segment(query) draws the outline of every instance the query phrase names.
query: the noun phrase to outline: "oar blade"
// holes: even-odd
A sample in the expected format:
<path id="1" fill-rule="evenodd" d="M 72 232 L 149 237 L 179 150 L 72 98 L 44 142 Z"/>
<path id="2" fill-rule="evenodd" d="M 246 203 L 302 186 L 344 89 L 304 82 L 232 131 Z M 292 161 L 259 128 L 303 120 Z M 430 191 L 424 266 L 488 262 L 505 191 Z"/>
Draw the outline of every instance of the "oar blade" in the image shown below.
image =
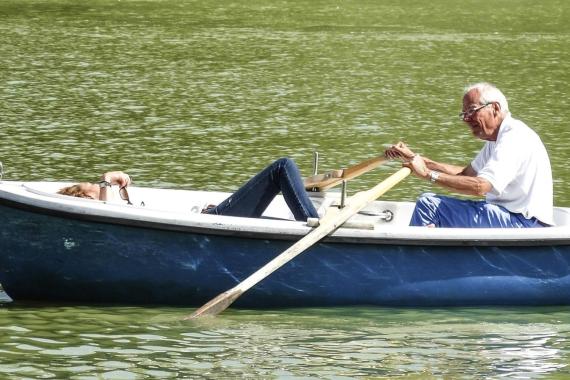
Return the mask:
<path id="1" fill-rule="evenodd" d="M 229 307 L 244 291 L 235 287 L 220 294 L 202 306 L 189 316 L 184 318 L 185 320 L 192 319 L 200 317 L 213 316 L 217 315 Z"/>

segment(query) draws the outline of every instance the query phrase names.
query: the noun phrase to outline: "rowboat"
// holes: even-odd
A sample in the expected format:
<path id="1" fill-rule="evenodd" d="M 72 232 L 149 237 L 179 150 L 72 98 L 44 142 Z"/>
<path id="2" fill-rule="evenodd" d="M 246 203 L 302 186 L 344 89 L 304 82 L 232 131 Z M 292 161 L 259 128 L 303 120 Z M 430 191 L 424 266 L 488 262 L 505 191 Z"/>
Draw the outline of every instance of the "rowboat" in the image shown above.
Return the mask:
<path id="1" fill-rule="evenodd" d="M 105 202 L 61 195 L 55 192 L 69 183 L 0 181 L 0 283 L 15 302 L 26 301 L 139 304 L 198 306 L 240 282 L 313 229 L 305 222 L 295 222 L 282 197 L 277 197 L 260 219 L 201 214 L 202 207 L 225 200 L 229 193 L 143 187 L 129 187 L 131 206 L 118 199 Z M 556 207 L 554 211 L 556 226 L 536 229 L 476 229 L 407 227 L 414 203 L 384 200 L 378 200 L 369 204 L 342 226 L 258 284 L 236 301 L 236 307 L 260 308 L 353 305 L 416 306 L 502 305 L 570 305 L 570 208 Z M 342 201 L 338 191 L 310 193 L 320 212 L 337 206 Z"/>

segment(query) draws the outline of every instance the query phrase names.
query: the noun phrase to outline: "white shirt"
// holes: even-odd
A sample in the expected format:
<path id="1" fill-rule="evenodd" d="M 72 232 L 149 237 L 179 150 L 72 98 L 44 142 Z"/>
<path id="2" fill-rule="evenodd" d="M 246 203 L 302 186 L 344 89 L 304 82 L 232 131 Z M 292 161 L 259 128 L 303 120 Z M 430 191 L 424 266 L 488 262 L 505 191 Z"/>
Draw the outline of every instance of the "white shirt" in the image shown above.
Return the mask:
<path id="1" fill-rule="evenodd" d="M 487 141 L 483 148 L 471 163 L 472 168 L 477 172 L 477 176 L 489 181 L 492 186 L 492 190 L 486 194 L 486 202 L 499 205 L 514 213 L 521 213 L 528 219 L 534 217 L 546 224 L 553 225 L 553 188 L 551 167 L 547 152 L 542 142 L 536 133 L 521 121 L 513 118 L 509 115 L 502 121 L 496 141 Z"/>

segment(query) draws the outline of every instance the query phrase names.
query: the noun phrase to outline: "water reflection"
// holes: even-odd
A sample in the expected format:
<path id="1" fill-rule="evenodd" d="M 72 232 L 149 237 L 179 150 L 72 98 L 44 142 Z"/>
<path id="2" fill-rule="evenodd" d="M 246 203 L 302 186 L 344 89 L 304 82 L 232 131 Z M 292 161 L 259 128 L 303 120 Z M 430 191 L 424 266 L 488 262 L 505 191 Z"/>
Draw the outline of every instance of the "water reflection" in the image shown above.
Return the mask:
<path id="1" fill-rule="evenodd" d="M 559 373 L 567 367 L 570 318 L 568 308 L 518 309 L 455 309 L 441 310 L 362 308 L 309 309 L 270 311 L 229 310 L 221 317 L 190 322 L 180 320 L 188 311 L 183 309 L 120 307 L 97 308 L 77 307 L 46 307 L 34 308 L 11 307 L 0 309 L 0 350 L 2 354 L 0 373 L 36 377 L 95 378 L 178 378 L 183 376 L 212 378 L 252 376 L 256 377 L 351 378 L 386 376 L 390 377 L 416 374 L 431 377 L 472 378 L 536 378 L 549 373 Z"/>

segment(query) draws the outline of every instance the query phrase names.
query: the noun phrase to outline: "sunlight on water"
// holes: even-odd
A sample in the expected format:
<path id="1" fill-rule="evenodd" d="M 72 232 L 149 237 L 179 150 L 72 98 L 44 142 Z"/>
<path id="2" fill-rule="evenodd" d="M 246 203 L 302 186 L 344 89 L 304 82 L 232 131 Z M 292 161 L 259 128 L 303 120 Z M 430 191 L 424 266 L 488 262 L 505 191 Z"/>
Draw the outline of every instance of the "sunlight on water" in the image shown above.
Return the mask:
<path id="1" fill-rule="evenodd" d="M 91 179 L 103 170 L 122 168 L 133 174 L 141 185 L 153 185 L 232 190 L 276 157 L 288 155 L 296 159 L 304 173 L 309 173 L 313 150 L 321 151 L 323 169 L 349 165 L 381 152 L 385 145 L 402 139 L 426 155 L 465 164 L 481 146 L 456 119 L 463 85 L 481 79 L 495 81 L 508 95 L 514 113 L 539 131 L 552 155 L 555 176 L 565 176 L 568 153 L 560 139 L 568 137 L 566 110 L 568 67 L 568 27 L 546 3 L 534 4 L 532 11 L 505 0 L 503 22 L 490 26 L 485 22 L 489 9 L 478 3 L 462 6 L 442 0 L 429 5 L 414 0 L 402 5 L 373 2 L 363 4 L 303 2 L 283 6 L 269 1 L 254 5 L 232 1 L 224 6 L 206 1 L 177 2 L 94 1 L 85 6 L 71 1 L 37 1 L 28 3 L 5 1 L 1 6 L 7 16 L 0 25 L 3 73 L 7 80 L 0 98 L 4 113 L 0 126 L 9 139 L 2 152 L 9 179 Z M 410 200 L 429 186 L 412 180 L 398 186 L 391 194 Z M 351 185 L 356 190 L 370 185 L 395 168 L 382 168 L 383 173 L 367 176 Z M 558 203 L 570 203 L 563 184 L 557 181 L 554 192 Z M 496 57 L 502 65 L 492 64 Z"/>
<path id="2" fill-rule="evenodd" d="M 275 311 L 229 310 L 218 318 L 186 322 L 180 318 L 189 311 L 180 309 L 56 307 L 24 308 L 0 308 L 2 358 L 0 373 L 24 376 L 79 378 L 142 378 L 179 378 L 185 376 L 197 376 L 209 378 L 252 376 L 257 377 L 291 377 L 300 378 L 394 376 L 414 373 L 437 377 L 479 377 L 536 378 L 549 373 L 567 373 L 566 359 L 570 324 L 568 308 L 415 310 L 410 309 L 353 308 L 306 309 Z"/>

